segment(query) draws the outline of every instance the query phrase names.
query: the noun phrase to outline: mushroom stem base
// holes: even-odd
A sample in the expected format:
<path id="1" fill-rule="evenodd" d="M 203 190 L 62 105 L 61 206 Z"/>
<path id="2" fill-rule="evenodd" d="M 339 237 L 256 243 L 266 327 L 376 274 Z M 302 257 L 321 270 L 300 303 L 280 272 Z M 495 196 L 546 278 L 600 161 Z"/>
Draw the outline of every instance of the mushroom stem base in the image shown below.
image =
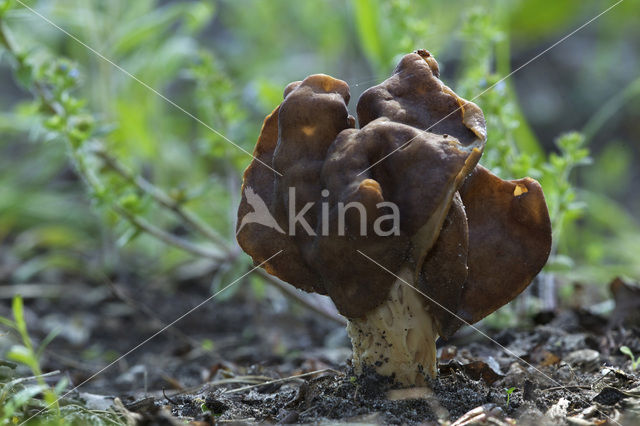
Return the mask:
<path id="1" fill-rule="evenodd" d="M 388 298 L 384 303 L 363 317 L 349 320 L 347 330 L 353 344 L 353 366 L 356 374 L 362 374 L 366 366 L 370 367 L 380 375 L 392 377 L 399 384 L 406 386 L 425 386 L 428 378 L 435 378 L 437 374 L 436 341 L 438 336 L 434 320 L 427 310 L 422 296 L 401 280 L 413 284 L 413 270 L 405 267 L 398 274 L 403 280 L 397 279 L 390 290 Z"/>

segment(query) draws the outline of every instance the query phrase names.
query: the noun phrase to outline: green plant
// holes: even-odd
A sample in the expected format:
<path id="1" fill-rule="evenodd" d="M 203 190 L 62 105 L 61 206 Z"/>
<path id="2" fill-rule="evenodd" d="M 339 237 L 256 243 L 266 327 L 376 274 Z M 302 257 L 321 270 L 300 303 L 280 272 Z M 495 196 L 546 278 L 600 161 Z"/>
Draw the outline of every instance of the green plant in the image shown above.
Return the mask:
<path id="1" fill-rule="evenodd" d="M 176 190 L 168 193 L 161 190 L 120 162 L 110 151 L 111 142 L 107 139 L 104 129 L 107 124 L 96 119 L 86 107 L 87 102 L 76 95 L 80 91 L 81 80 L 78 65 L 57 57 L 41 63 L 32 55 L 21 53 L 13 42 L 12 37 L 4 22 L 0 19 L 0 40 L 13 59 L 16 75 L 25 88 L 33 93 L 36 98 L 34 108 L 39 112 L 48 139 L 59 140 L 67 144 L 68 151 L 77 171 L 85 182 L 96 205 L 110 209 L 130 224 L 119 239 L 121 246 L 128 243 L 143 232 L 181 250 L 220 263 L 237 257 L 228 246 L 227 239 L 183 207 L 194 197 L 188 192 Z M 176 223 L 167 220 L 166 212 L 173 213 L 188 228 L 210 240 L 213 248 L 177 236 L 163 229 L 162 225 L 170 227 Z M 161 207 L 165 215 L 158 218 L 153 205 Z"/>
<path id="2" fill-rule="evenodd" d="M 183 114 L 166 114 L 165 109 L 174 109 L 162 99 L 87 50 L 82 48 L 51 26 L 39 26 L 37 34 L 24 31 L 25 25 L 11 25 L 16 21 L 39 18 L 14 2 L 8 2 L 2 10 L 0 46 L 4 47 L 2 57 L 14 67 L 16 79 L 24 89 L 34 94 L 34 101 L 22 100 L 15 109 L 22 121 L 8 119 L 6 123 L 18 122 L 23 124 L 14 130 L 17 139 L 23 139 L 27 128 L 34 142 L 50 141 L 62 143 L 32 144 L 32 157 L 47 156 L 46 169 L 58 174 L 67 166 L 69 156 L 90 190 L 103 224 L 107 224 L 114 232 L 101 232 L 106 239 L 113 236 L 123 251 L 137 248 L 160 259 L 165 272 L 190 259 L 181 249 L 158 250 L 159 245 L 136 225 L 110 208 L 113 203 L 120 204 L 140 222 L 153 223 L 158 229 L 171 229 L 181 225 L 165 211 L 156 211 L 148 198 L 133 183 L 108 167 L 102 168 L 102 161 L 92 149 L 98 147 L 116 158 L 127 157 L 126 169 L 135 172 L 144 166 L 169 187 L 166 200 L 176 199 L 176 204 L 189 204 L 192 210 L 207 211 L 205 218 L 215 227 L 229 228 L 228 215 L 219 213 L 225 203 L 217 203 L 214 213 L 203 203 L 214 189 L 221 193 L 219 182 L 208 183 L 207 157 L 191 157 L 193 143 L 174 143 L 193 138 L 192 120 Z M 132 5 L 124 0 L 115 0 L 107 6 L 96 0 L 85 2 L 81 15 L 64 0 L 48 2 L 31 2 L 30 7 L 51 6 L 52 20 L 66 23 L 79 38 L 101 50 L 146 83 L 161 90 L 176 81 L 187 88 L 186 92 L 194 92 L 198 82 L 193 80 L 188 70 L 197 66 L 200 54 L 192 38 L 210 18 L 214 10 L 210 2 L 196 1 L 158 5 L 156 1 L 142 1 Z M 17 195 L 3 202 L 4 194 L 0 194 L 0 212 L 4 205 L 16 211 L 14 198 L 20 200 L 19 194 L 41 193 L 39 189 L 24 191 L 25 175 L 30 177 L 41 168 L 32 166 L 31 171 L 22 174 L 23 180 L 3 181 L 5 169 L 0 174 L 0 184 Z M 15 230 L 17 224 L 33 215 L 17 211 L 10 224 L 2 224 L 7 216 L 2 212 L 0 223 L 0 237 L 5 229 Z M 233 104 L 221 83 L 209 85 L 209 98 L 226 97 L 225 108 Z M 47 212 L 68 211 L 73 217 L 80 209 L 59 202 L 53 209 L 39 209 Z M 63 45 L 67 46 L 74 61 L 62 59 L 56 50 Z M 112 250 L 104 259 L 107 267 L 116 267 Z M 52 205 L 52 201 L 35 199 L 29 205 Z M 188 175 L 195 178 L 197 185 L 187 185 L 184 178 Z M 41 262 L 30 269 L 36 273 L 47 265 Z M 85 245 L 96 245 L 96 231 Z M 72 236 L 74 226 L 59 226 Z M 60 45 L 41 43 L 42 39 L 59 41 Z M 208 135 L 209 130 L 195 129 L 199 135 Z M 84 218 L 91 217 L 90 210 L 85 207 Z M 183 99 L 204 99 L 190 94 Z M 51 161 L 51 152 L 57 153 L 56 162 Z M 204 119 L 208 122 L 213 114 L 209 111 Z M 52 221 L 46 216 L 42 223 L 48 224 Z M 110 41 L 107 46 L 102 43 L 106 36 Z M 83 170 L 94 174 L 88 179 Z M 90 186 L 98 180 L 101 187 Z M 86 84 L 89 73 L 92 84 Z"/>
<path id="3" fill-rule="evenodd" d="M 512 388 L 505 388 L 506 397 L 506 408 L 508 408 L 509 407 L 511 394 L 513 393 L 516 388 L 514 387 L 510 387 Z"/>
<path id="4" fill-rule="evenodd" d="M 20 296 L 15 296 L 12 305 L 13 320 L 8 318 L 0 317 L 0 323 L 16 332 L 22 342 L 13 346 L 7 354 L 8 358 L 26 366 L 30 369 L 38 385 L 28 387 L 12 395 L 8 408 L 2 415 L 6 417 L 12 417 L 17 409 L 33 399 L 35 395 L 42 393 L 44 398 L 44 406 L 49 408 L 55 419 L 60 419 L 60 407 L 58 401 L 58 397 L 66 387 L 68 383 L 66 379 L 61 379 L 55 387 L 50 387 L 45 381 L 40 365 L 40 359 L 45 348 L 55 337 L 55 331 L 46 336 L 38 347 L 34 347 L 32 340 L 28 332 L 24 316 L 23 301 Z M 3 397 L 8 396 L 8 392 L 18 383 L 14 381 L 12 384 L 5 384 L 3 391 Z"/>
<path id="5" fill-rule="evenodd" d="M 0 17 L 1 30 L 0 41 L 12 60 L 17 78 L 25 89 L 33 93 L 35 99 L 32 107 L 42 124 L 46 139 L 64 141 L 77 172 L 84 180 L 96 205 L 117 215 L 107 217 L 121 235 L 118 240 L 121 246 L 127 245 L 142 234 L 151 235 L 170 245 L 178 248 L 179 253 L 187 252 L 220 263 L 236 259 L 238 255 L 229 248 L 229 239 L 186 208 L 187 203 L 198 210 L 206 192 L 213 188 L 222 193 L 229 193 L 225 182 L 238 179 L 240 166 L 230 168 L 224 166 L 217 174 L 221 179 L 184 187 L 178 187 L 165 191 L 143 178 L 132 166 L 123 164 L 118 158 L 118 153 L 136 155 L 135 151 L 127 152 L 127 148 L 145 146 L 144 140 L 150 140 L 149 150 L 156 151 L 155 143 L 166 144 L 167 132 L 161 136 L 141 135 L 137 130 L 129 129 L 131 116 L 135 116 L 137 126 L 143 125 L 147 117 L 138 116 L 144 109 L 138 109 L 137 114 L 127 114 L 119 120 L 119 130 L 115 130 L 103 113 L 98 118 L 88 106 L 96 101 L 81 96 L 84 90 L 81 65 L 40 51 L 37 55 L 31 50 L 18 48 L 4 19 Z M 229 92 L 229 82 L 211 56 L 191 51 L 188 72 L 184 73 L 186 82 L 192 82 L 202 115 L 214 116 L 213 124 L 224 132 L 234 133 L 229 123 L 232 117 L 240 122 L 240 113 Z M 202 14 L 197 2 L 188 6 L 174 5 L 154 10 L 152 2 L 147 2 L 145 7 L 153 10 L 145 23 L 149 28 L 122 26 L 137 34 L 122 35 L 122 54 L 135 49 L 141 41 L 163 44 L 160 40 L 148 40 L 182 22 L 185 11 Z M 217 160 L 226 166 L 224 157 L 238 157 L 236 150 L 220 137 L 207 130 L 195 145 L 199 162 Z M 149 101 L 165 106 L 165 101 L 127 76 L 122 84 L 133 85 L 132 90 L 142 90 L 141 102 Z M 226 203 L 222 203 L 213 216 L 224 220 L 211 222 L 225 230 L 231 228 L 226 213 Z M 184 159 L 181 155 L 174 155 L 171 163 L 175 170 L 166 170 L 161 176 L 171 176 Z M 166 230 L 180 225 L 187 227 L 188 237 L 180 237 Z M 124 128 L 141 138 L 134 143 L 123 140 Z M 153 162 L 153 167 L 164 167 L 163 161 Z M 154 75 L 144 81 L 157 81 L 159 75 Z M 194 170 L 202 170 L 185 162 L 184 166 Z M 177 65 L 173 63 L 165 67 L 175 70 Z M 123 227 L 117 216 L 130 226 Z M 208 19 L 209 11 L 198 22 Z M 183 114 L 176 114 L 181 120 L 185 118 Z M 98 8 L 91 13 L 101 13 Z M 203 176 L 200 182 L 207 182 Z"/>
<path id="6" fill-rule="evenodd" d="M 467 14 L 462 30 L 462 37 L 464 41 L 463 60 L 464 64 L 458 84 L 462 94 L 478 103 L 485 113 L 491 147 L 481 161 L 503 178 L 511 178 L 527 175 L 539 180 L 544 190 L 552 223 L 554 244 L 546 271 L 559 272 L 565 264 L 572 262 L 564 245 L 565 229 L 581 217 L 586 204 L 579 199 L 577 189 L 571 179 L 572 173 L 577 167 L 590 164 L 589 150 L 585 146 L 584 136 L 577 132 L 569 132 L 561 135 L 554 141 L 558 151 L 545 156 L 541 144 L 532 133 L 518 105 L 518 100 L 511 80 L 503 78 L 510 74 L 509 59 L 509 42 L 504 12 L 487 14 L 487 6 L 480 3 Z"/>
<path id="7" fill-rule="evenodd" d="M 631 369 L 635 371 L 640 365 L 640 357 L 636 359 L 633 353 L 629 347 L 625 346 L 621 346 L 620 348 L 620 352 L 628 356 L 631 360 Z"/>
<path id="8" fill-rule="evenodd" d="M 41 407 L 41 401 L 35 398 L 37 395 L 46 391 L 49 387 L 38 384 L 32 385 L 24 384 L 36 380 L 43 376 L 17 377 L 16 369 L 17 365 L 6 361 L 0 361 L 3 371 L 0 381 L 0 424 L 17 424 L 25 411 L 29 408 L 34 407 Z"/>
<path id="9" fill-rule="evenodd" d="M 214 343 L 211 339 L 203 339 L 201 342 L 201 347 L 203 351 L 208 352 L 212 352 L 214 349 L 215 344 Z"/>
<path id="10" fill-rule="evenodd" d="M 75 170 L 84 182 L 94 203 L 120 235 L 117 241 L 122 248 L 141 236 L 149 236 L 173 248 L 162 260 L 171 266 L 181 265 L 193 256 L 207 260 L 216 271 L 212 284 L 214 291 L 251 267 L 249 257 L 243 256 L 234 241 L 233 223 L 235 219 L 229 206 L 239 192 L 241 153 L 218 131 L 212 133 L 209 125 L 197 127 L 194 149 L 199 155 L 196 161 L 218 163 L 213 178 L 195 177 L 198 183 L 186 184 L 166 190 L 153 183 L 118 158 L 118 148 L 123 146 L 122 133 L 114 133 L 102 117 L 92 113 L 87 106 L 90 102 L 78 96 L 82 89 L 82 75 L 79 64 L 41 52 L 43 57 L 19 48 L 6 24 L 4 16 L 0 14 L 0 43 L 13 63 L 15 77 L 34 97 L 32 108 L 42 127 L 46 139 L 64 143 Z M 206 53 L 193 54 L 188 72 L 183 74 L 193 85 L 198 111 L 203 116 L 212 116 L 218 128 L 230 135 L 241 135 L 245 126 L 240 126 L 243 116 L 232 93 L 229 80 L 213 57 Z M 285 294 L 317 312 L 340 322 L 344 320 L 325 312 L 306 299 L 284 289 Z M 284 284 L 259 269 L 256 273 L 278 289 Z M 188 161 L 184 165 L 186 170 L 201 170 Z M 208 199 L 216 199 L 220 201 L 211 208 Z M 157 96 L 145 87 L 145 95 L 152 93 L 157 102 Z M 253 285 L 254 290 L 261 291 L 261 286 Z M 180 156 L 171 159 L 179 163 Z M 167 170 L 164 174 L 171 175 L 173 171 Z M 177 229 L 183 231 L 179 236 Z"/>
<path id="11" fill-rule="evenodd" d="M 72 425 L 91 424 L 100 426 L 125 424 L 120 415 L 113 411 L 100 411 L 90 410 L 72 399 L 61 399 L 68 384 L 68 379 L 62 378 L 55 386 L 51 386 L 45 382 L 45 377 L 59 374 L 58 372 L 42 373 L 40 361 L 46 347 L 55 337 L 55 331 L 46 336 L 36 348 L 25 324 L 23 300 L 20 296 L 15 296 L 12 303 L 13 319 L 0 317 L 0 324 L 14 331 L 17 335 L 20 343 L 13 345 L 5 355 L 16 363 L 0 360 L 0 425 L 17 424 L 33 420 L 30 424 L 63 425 Z M 17 365 L 25 365 L 33 375 L 25 377 L 17 377 Z M 33 410 L 38 413 L 36 419 Z"/>
<path id="12" fill-rule="evenodd" d="M 40 359 L 44 350 L 47 346 L 55 337 L 57 332 L 53 331 L 46 336 L 37 348 L 34 346 L 28 331 L 24 316 L 24 305 L 20 296 L 14 296 L 12 306 L 13 320 L 8 318 L 0 317 L 0 323 L 12 329 L 17 332 L 20 338 L 21 344 L 14 345 L 7 354 L 8 358 L 21 364 L 26 365 L 30 369 L 38 384 L 38 392 L 42 392 L 46 406 L 51 408 L 51 410 L 57 418 L 60 418 L 60 406 L 58 403 L 58 397 L 67 386 L 67 379 L 61 379 L 55 387 L 49 387 L 44 380 L 40 366 Z M 26 398 L 27 395 L 35 396 L 28 391 L 24 390 L 22 397 Z"/>

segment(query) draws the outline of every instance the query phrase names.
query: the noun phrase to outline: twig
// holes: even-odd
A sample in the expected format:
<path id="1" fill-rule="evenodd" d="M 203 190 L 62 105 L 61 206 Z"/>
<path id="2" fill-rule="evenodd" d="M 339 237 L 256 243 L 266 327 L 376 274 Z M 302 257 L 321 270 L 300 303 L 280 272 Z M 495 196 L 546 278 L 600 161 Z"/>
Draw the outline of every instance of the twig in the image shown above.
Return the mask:
<path id="1" fill-rule="evenodd" d="M 259 376 L 250 375 L 246 376 L 237 376 L 226 379 L 222 379 L 208 382 L 204 384 L 193 386 L 179 390 L 171 395 L 172 398 L 181 395 L 189 394 L 195 392 L 201 392 L 205 389 L 207 389 L 214 386 L 218 386 L 226 384 L 242 384 L 251 383 L 261 385 L 265 384 L 265 382 L 273 378 L 264 376 Z"/>
<path id="2" fill-rule="evenodd" d="M 253 385 L 245 386 L 240 388 L 229 390 L 224 391 L 223 394 L 240 392 L 246 390 L 262 386 L 279 383 L 295 380 L 300 378 L 305 377 L 312 375 L 319 374 L 327 372 L 331 372 L 337 374 L 341 374 L 339 371 L 329 368 L 326 369 L 318 370 L 310 372 L 278 379 L 272 380 L 257 384 Z"/>
<path id="3" fill-rule="evenodd" d="M 6 31 L 4 25 L 2 18 L 0 16 L 0 42 L 10 54 L 16 58 L 19 61 L 16 49 L 10 37 Z"/>
<path id="4" fill-rule="evenodd" d="M 565 386 L 560 386 L 541 389 L 543 391 L 553 391 L 566 389 L 570 388 L 579 389 L 592 390 L 591 386 L 579 385 L 567 385 Z"/>
<path id="5" fill-rule="evenodd" d="M 174 246 L 197 256 L 214 260 L 219 261 L 227 259 L 227 257 L 186 240 L 159 228 L 155 226 L 143 219 L 129 212 L 118 204 L 114 204 L 112 207 L 116 213 L 122 216 L 134 225 L 144 231 L 169 245 Z"/>
<path id="6" fill-rule="evenodd" d="M 60 370 L 56 370 L 51 372 L 45 373 L 39 375 L 19 378 L 12 380 L 5 385 L 9 386 L 13 386 L 20 383 L 27 381 L 34 380 L 39 380 L 43 378 L 58 375 L 60 374 Z"/>
<path id="7" fill-rule="evenodd" d="M 13 41 L 9 32 L 6 29 L 2 17 L 0 17 L 0 43 L 9 53 L 18 64 L 19 67 L 24 67 L 25 65 L 24 57 L 18 53 L 18 50 Z M 35 95 L 40 98 L 42 104 L 50 113 L 57 114 L 58 112 L 55 105 L 46 97 L 46 91 L 41 82 L 34 80 L 33 84 L 35 88 Z"/>
<path id="8" fill-rule="evenodd" d="M 244 384 L 248 383 L 258 385 L 262 385 L 272 379 L 272 377 L 264 376 L 259 376 L 250 375 L 246 376 L 238 376 L 225 379 L 222 379 L 206 383 L 206 386 L 217 386 L 225 384 Z"/>
<path id="9" fill-rule="evenodd" d="M 295 289 L 290 285 L 285 283 L 276 277 L 269 274 L 263 269 L 259 269 L 253 272 L 261 276 L 270 284 L 278 289 L 288 297 L 294 300 L 302 305 L 306 308 L 313 311 L 330 320 L 340 325 L 345 326 L 347 325 L 347 321 L 343 316 L 329 312 L 310 302 L 300 291 Z"/>
<path id="10" fill-rule="evenodd" d="M 164 387 L 162 390 L 162 393 L 165 399 L 169 402 L 174 405 L 178 405 L 179 404 L 175 401 L 171 399 L 167 396 Z"/>
<path id="11" fill-rule="evenodd" d="M 197 216 L 183 208 L 181 204 L 174 199 L 161 189 L 139 175 L 135 175 L 123 164 L 114 157 L 110 155 L 100 148 L 93 151 L 109 168 L 134 185 L 149 196 L 159 204 L 173 212 L 184 221 L 184 223 L 203 235 L 220 246 L 222 250 L 226 251 L 231 255 L 238 255 L 237 251 L 228 246 L 228 242 L 213 229 L 205 223 Z"/>

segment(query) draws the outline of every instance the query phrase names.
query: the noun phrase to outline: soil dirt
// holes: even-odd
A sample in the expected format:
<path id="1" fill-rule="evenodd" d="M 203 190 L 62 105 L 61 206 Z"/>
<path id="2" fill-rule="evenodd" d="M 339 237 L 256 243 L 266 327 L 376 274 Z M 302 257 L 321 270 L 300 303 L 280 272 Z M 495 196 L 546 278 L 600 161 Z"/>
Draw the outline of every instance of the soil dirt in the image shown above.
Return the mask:
<path id="1" fill-rule="evenodd" d="M 600 424 L 640 425 L 640 370 L 633 370 L 630 358 L 618 350 L 624 345 L 640 355 L 640 326 L 620 322 L 612 325 L 609 319 L 582 308 L 539 313 L 523 328 L 494 330 L 478 324 L 494 341 L 467 327 L 447 342 L 439 342 L 439 376 L 425 388 L 397 389 L 392 380 L 370 372 L 355 378 L 349 365 L 350 345 L 344 327 L 268 292 L 258 299 L 255 291 L 238 291 L 230 298 L 208 302 L 164 331 L 157 333 L 212 294 L 207 284 L 190 282 L 173 289 L 141 284 L 68 284 L 64 294 L 26 299 L 27 322 L 34 338 L 43 338 L 53 329 L 62 330 L 46 351 L 42 363 L 45 371 L 60 370 L 74 386 L 82 385 L 67 397 L 93 407 L 116 407 L 139 424 L 158 424 L 289 423 L 333 424 L 352 422 L 367 424 L 480 424 Z M 7 304 L 0 305 L 0 315 L 10 316 Z"/>

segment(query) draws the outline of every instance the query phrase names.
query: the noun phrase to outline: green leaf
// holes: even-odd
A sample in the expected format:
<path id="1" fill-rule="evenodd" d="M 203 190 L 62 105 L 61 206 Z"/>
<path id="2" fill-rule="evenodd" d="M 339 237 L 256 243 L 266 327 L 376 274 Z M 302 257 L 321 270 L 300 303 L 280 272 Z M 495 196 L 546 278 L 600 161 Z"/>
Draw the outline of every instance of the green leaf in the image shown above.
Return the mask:
<path id="1" fill-rule="evenodd" d="M 6 360 L 0 359 L 0 367 L 6 367 L 12 370 L 14 370 L 16 369 L 18 365 L 17 364 Z"/>
<path id="2" fill-rule="evenodd" d="M 16 0 L 1 0 L 0 3 L 0 18 L 4 16 L 6 12 L 13 8 L 15 1 Z"/>
<path id="3" fill-rule="evenodd" d="M 60 395 L 66 389 L 69 384 L 69 381 L 67 377 L 62 377 L 58 382 L 54 388 L 53 391 L 56 395 Z"/>
<path id="4" fill-rule="evenodd" d="M 28 348 L 22 345 L 15 345 L 10 348 L 7 354 L 7 358 L 23 364 L 29 367 L 33 370 L 37 363 L 33 355 L 34 355 Z"/>
<path id="5" fill-rule="evenodd" d="M 379 70 L 386 68 L 389 60 L 385 51 L 383 42 L 380 35 L 381 29 L 381 20 L 379 14 L 380 6 L 376 0 L 354 0 L 354 8 L 357 32 L 361 43 L 368 58 L 375 66 Z"/>
<path id="6" fill-rule="evenodd" d="M 3 408 L 3 417 L 8 418 L 12 416 L 15 412 L 33 400 L 34 397 L 40 393 L 44 392 L 47 386 L 37 385 L 26 386 L 26 387 L 13 395 Z"/>
<path id="7" fill-rule="evenodd" d="M 0 316 L 0 324 L 1 324 L 9 328 L 15 329 L 16 327 L 16 326 L 15 322 L 7 318 L 3 317 Z"/>
<path id="8" fill-rule="evenodd" d="M 28 64 L 24 64 L 19 66 L 15 74 L 16 79 L 21 86 L 29 91 L 32 88 L 34 77 L 33 67 Z"/>
<path id="9" fill-rule="evenodd" d="M 44 126 L 49 129 L 55 131 L 59 131 L 63 129 L 65 125 L 65 121 L 61 116 L 57 115 L 54 115 L 50 117 L 44 122 Z"/>
<path id="10" fill-rule="evenodd" d="M 20 295 L 16 295 L 13 299 L 12 306 L 12 310 L 14 317 L 16 328 L 23 337 L 27 334 L 27 330 L 26 323 L 24 319 L 23 299 Z"/>
<path id="11" fill-rule="evenodd" d="M 185 22 L 190 32 L 198 31 L 211 21 L 215 12 L 215 3 L 202 1 L 197 3 L 192 4 L 190 8 L 186 12 Z"/>
<path id="12" fill-rule="evenodd" d="M 172 30 L 192 7 L 188 4 L 173 3 L 165 6 L 152 8 L 144 14 L 139 17 L 120 23 L 114 30 L 114 38 L 116 42 L 112 47 L 113 51 L 119 55 L 123 55 L 143 46 L 151 44 L 155 44 L 156 39 L 165 33 Z M 189 19 L 194 17 L 187 16 Z"/>
<path id="13" fill-rule="evenodd" d="M 629 347 L 627 346 L 621 346 L 620 348 L 620 352 L 628 356 L 633 360 L 635 358 L 633 353 Z"/>
<path id="14" fill-rule="evenodd" d="M 128 227 L 117 240 L 116 243 L 118 247 L 124 247 L 128 244 L 133 241 L 143 233 L 139 228 L 135 227 Z"/>
<path id="15" fill-rule="evenodd" d="M 57 329 L 52 330 L 43 340 L 38 349 L 35 355 L 37 360 L 41 359 L 42 354 L 51 341 L 59 334 L 61 330 L 60 328 L 55 328 Z"/>
<path id="16" fill-rule="evenodd" d="M 214 348 L 214 342 L 210 339 L 203 339 L 201 343 L 201 346 L 204 351 L 208 352 L 212 352 Z"/>
<path id="17" fill-rule="evenodd" d="M 125 209 L 132 213 L 139 213 L 141 209 L 141 200 L 135 193 L 130 193 L 123 196 L 119 198 L 119 204 Z"/>

